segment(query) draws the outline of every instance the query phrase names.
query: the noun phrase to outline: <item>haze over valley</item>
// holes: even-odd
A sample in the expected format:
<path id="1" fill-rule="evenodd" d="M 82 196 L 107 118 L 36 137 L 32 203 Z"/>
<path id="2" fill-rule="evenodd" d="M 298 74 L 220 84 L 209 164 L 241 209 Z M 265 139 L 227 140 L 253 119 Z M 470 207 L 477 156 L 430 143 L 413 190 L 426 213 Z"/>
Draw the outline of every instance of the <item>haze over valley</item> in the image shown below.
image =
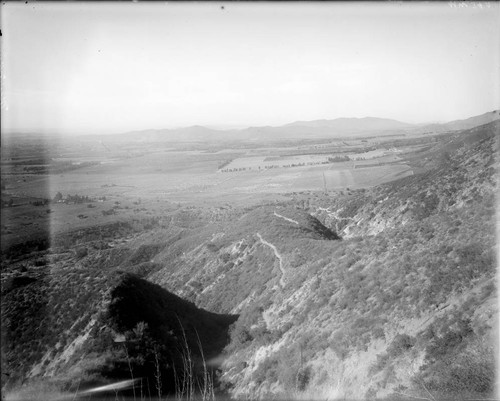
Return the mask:
<path id="1" fill-rule="evenodd" d="M 220 400 L 224 399 L 341 400 L 498 400 L 497 206 L 500 115 L 498 100 L 498 3 L 473 8 L 425 4 L 282 4 L 39 4 L 5 4 L 2 8 L 2 118 L 1 169 L 1 370 L 2 400 Z"/>

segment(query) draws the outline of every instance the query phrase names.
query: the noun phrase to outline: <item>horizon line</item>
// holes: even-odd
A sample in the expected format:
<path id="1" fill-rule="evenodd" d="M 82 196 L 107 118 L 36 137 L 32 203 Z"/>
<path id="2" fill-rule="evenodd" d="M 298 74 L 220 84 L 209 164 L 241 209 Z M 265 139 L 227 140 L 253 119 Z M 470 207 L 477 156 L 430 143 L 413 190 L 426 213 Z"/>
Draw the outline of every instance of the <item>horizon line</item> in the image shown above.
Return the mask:
<path id="1" fill-rule="evenodd" d="M 430 121 L 411 123 L 392 118 L 370 116 L 360 117 L 347 117 L 323 118 L 308 120 L 297 120 L 279 125 L 258 125 L 236 124 L 198 124 L 178 126 L 165 126 L 161 128 L 146 128 L 134 129 L 127 131 L 117 131 L 109 133 L 71 133 L 67 134 L 30 131 L 15 131 L 5 132 L 1 129 L 0 136 L 10 136 L 19 135 L 32 136 L 37 135 L 46 137 L 51 136 L 79 137 L 82 136 L 110 136 L 121 135 L 131 133 L 138 133 L 148 131 L 179 130 L 193 128 L 202 128 L 220 132 L 235 131 L 241 131 L 253 128 L 280 128 L 299 123 L 308 123 L 320 121 L 352 120 L 375 119 L 392 121 L 415 127 L 437 124 L 447 124 L 452 122 L 461 121 L 480 116 L 492 113 L 500 112 L 500 108 L 467 117 L 446 121 Z M 225 126 L 230 128 L 221 128 Z"/>

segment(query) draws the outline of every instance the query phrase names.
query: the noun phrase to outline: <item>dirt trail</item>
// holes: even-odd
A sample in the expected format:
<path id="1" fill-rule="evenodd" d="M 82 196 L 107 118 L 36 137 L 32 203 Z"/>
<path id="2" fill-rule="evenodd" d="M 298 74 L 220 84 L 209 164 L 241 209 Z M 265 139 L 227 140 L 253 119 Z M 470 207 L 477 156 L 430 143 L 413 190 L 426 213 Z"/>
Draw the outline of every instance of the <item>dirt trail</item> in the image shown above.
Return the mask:
<path id="1" fill-rule="evenodd" d="M 276 257 L 279 261 L 279 266 L 281 273 L 282 273 L 280 278 L 279 283 L 282 288 L 285 286 L 284 276 L 285 274 L 285 270 L 283 264 L 283 259 L 281 255 L 279 253 L 275 245 L 272 244 L 263 239 L 260 233 L 255 234 L 258 236 L 261 243 L 271 248 L 273 251 Z"/>
<path id="2" fill-rule="evenodd" d="M 288 221 L 297 225 L 299 225 L 299 223 L 295 220 L 288 218 L 279 214 L 275 212 L 274 211 L 274 215 L 277 217 L 283 218 L 284 220 Z"/>

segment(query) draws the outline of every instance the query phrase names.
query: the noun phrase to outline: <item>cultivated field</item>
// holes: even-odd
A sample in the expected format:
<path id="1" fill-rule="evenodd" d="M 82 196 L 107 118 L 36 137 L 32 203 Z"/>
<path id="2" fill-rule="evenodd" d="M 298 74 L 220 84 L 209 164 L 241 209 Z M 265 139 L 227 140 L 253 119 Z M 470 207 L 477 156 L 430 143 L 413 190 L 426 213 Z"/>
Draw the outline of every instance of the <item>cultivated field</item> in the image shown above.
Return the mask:
<path id="1" fill-rule="evenodd" d="M 324 141 L 278 145 L 259 144 L 229 147 L 225 144 L 165 144 L 115 141 L 107 144 L 85 138 L 67 142 L 23 138 L 7 142 L 2 150 L 2 234 L 5 245 L 35 236 L 43 235 L 135 217 L 153 216 L 174 205 L 217 207 L 221 205 L 245 206 L 267 201 L 273 202 L 288 198 L 291 193 L 317 191 L 328 192 L 369 187 L 413 174 L 413 168 L 404 156 L 414 154 L 423 144 L 408 142 L 391 143 L 390 139 L 382 138 Z M 87 197 L 87 202 L 55 202 L 54 197 L 59 193 L 64 198 L 71 196 Z"/>
<path id="2" fill-rule="evenodd" d="M 327 158 L 317 155 L 297 156 L 270 161 L 263 157 L 244 157 L 235 159 L 225 169 L 235 169 L 230 172 L 221 172 L 218 165 L 221 161 L 217 154 L 193 154 L 189 152 L 163 152 L 151 155 L 104 163 L 59 174 L 40 176 L 32 176 L 26 181 L 17 182 L 8 190 L 12 195 L 18 197 L 26 197 L 53 198 L 58 191 L 64 194 L 84 194 L 91 197 L 100 197 L 105 196 L 111 200 L 134 199 L 140 197 L 144 199 L 193 203 L 205 195 L 209 198 L 227 195 L 251 193 L 257 196 L 267 193 L 286 193 L 299 191 L 322 190 L 340 190 L 348 187 L 358 188 L 376 185 L 393 179 L 412 174 L 411 168 L 403 162 L 383 158 L 352 162 L 328 163 Z"/>

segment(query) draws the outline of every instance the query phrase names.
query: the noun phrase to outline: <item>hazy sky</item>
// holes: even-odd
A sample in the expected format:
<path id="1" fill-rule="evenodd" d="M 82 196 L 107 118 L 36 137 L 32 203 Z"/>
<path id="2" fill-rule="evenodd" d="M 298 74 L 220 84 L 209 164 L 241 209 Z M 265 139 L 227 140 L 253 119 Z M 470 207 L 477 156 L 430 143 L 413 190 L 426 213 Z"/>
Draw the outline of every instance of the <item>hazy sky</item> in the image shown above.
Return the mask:
<path id="1" fill-rule="evenodd" d="M 500 108 L 500 3 L 201 3 L 5 3 L 2 7 L 2 132 L 49 132 L 62 134 L 111 133 L 142 129 L 197 125 L 224 126 L 279 125 L 298 120 L 370 116 L 392 118 L 408 122 L 446 121 L 468 117 Z"/>

